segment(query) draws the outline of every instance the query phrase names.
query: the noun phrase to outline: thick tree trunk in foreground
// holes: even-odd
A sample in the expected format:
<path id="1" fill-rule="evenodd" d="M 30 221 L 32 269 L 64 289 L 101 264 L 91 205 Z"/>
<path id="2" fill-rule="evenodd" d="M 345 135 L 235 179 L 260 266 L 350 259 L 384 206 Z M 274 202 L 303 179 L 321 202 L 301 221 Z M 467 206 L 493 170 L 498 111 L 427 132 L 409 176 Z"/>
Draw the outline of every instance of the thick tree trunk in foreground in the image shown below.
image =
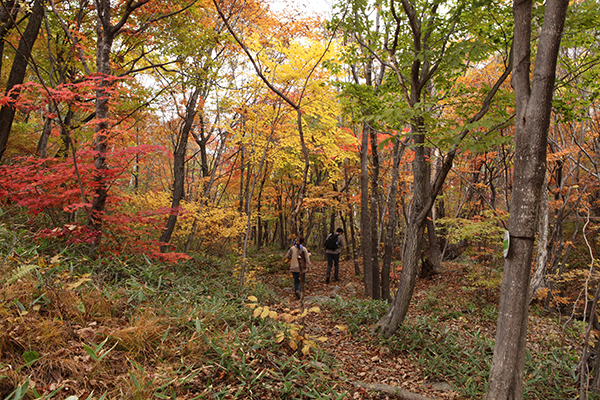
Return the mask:
<path id="1" fill-rule="evenodd" d="M 418 265 L 420 258 L 420 247 L 421 241 L 419 238 L 423 236 L 425 224 L 409 223 L 406 234 L 407 239 L 403 256 L 403 268 L 397 292 L 391 305 L 387 313 L 379 323 L 383 336 L 388 337 L 394 334 L 403 321 L 407 313 L 413 293 L 418 273 Z"/>
<path id="2" fill-rule="evenodd" d="M 505 262 L 499 309 L 498 322 L 494 354 L 486 396 L 487 400 L 523 399 L 523 381 L 528 313 L 528 299 L 531 264 L 537 223 L 537 214 L 546 168 L 546 148 L 558 51 L 569 0 L 548 0 L 545 5 L 545 13 L 531 85 L 529 80 L 531 57 L 530 45 L 531 35 L 531 18 L 532 0 L 522 1 L 514 0 L 513 7 L 515 24 L 514 31 L 514 51 L 513 86 L 516 97 L 516 138 L 513 191 L 510 210 L 509 227 L 511 243 Z"/>
<path id="3" fill-rule="evenodd" d="M 413 133 L 413 151 L 414 155 L 413 164 L 414 187 L 413 191 L 414 195 L 406 230 L 406 243 L 403 255 L 403 267 L 397 292 L 388 312 L 378 323 L 381 327 L 382 334 L 386 337 L 393 335 L 404 320 L 406 316 L 415 285 L 418 273 L 422 239 L 426 223 L 426 219 L 431 205 L 430 196 L 431 191 L 430 178 L 430 167 L 426 157 L 424 145 L 425 138 L 422 118 L 418 117 L 410 126 Z"/>

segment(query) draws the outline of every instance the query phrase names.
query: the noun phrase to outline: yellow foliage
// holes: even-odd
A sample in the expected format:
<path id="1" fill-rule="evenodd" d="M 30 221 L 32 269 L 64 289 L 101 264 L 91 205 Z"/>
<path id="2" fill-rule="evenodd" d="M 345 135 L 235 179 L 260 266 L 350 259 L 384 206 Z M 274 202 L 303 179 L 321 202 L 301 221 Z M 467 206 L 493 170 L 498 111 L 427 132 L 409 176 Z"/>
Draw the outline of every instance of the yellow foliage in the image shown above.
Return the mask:
<path id="1" fill-rule="evenodd" d="M 197 202 L 189 202 L 182 200 L 180 206 L 180 211 L 176 228 L 173 233 L 173 239 L 186 240 L 190 233 L 195 220 L 196 228 L 195 235 L 196 241 L 209 248 L 214 247 L 222 249 L 225 244 L 234 242 L 245 231 L 245 216 L 239 214 L 238 210 L 232 209 L 206 206 L 202 206 Z M 172 199 L 170 193 L 164 192 L 152 192 L 132 197 L 130 204 L 134 211 L 156 211 L 170 208 Z M 165 222 L 168 216 L 165 212 L 164 218 Z"/>

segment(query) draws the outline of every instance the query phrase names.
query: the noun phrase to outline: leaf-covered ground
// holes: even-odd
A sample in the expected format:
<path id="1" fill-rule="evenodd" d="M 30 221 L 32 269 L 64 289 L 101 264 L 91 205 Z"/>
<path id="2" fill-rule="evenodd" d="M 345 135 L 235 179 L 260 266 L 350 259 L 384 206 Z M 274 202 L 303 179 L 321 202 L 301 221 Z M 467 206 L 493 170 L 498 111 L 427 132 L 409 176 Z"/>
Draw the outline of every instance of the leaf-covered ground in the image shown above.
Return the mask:
<path id="1" fill-rule="evenodd" d="M 296 300 L 291 289 L 291 280 L 284 271 L 270 281 L 282 300 L 272 305 L 275 310 L 300 308 L 322 303 L 326 297 L 330 299 L 320 314 L 312 314 L 304 321 L 307 332 L 328 337 L 322 346 L 337 360 L 336 374 L 345 382 L 354 384 L 345 388 L 355 398 L 395 398 L 387 394 L 397 388 L 419 395 L 438 399 L 480 398 L 483 393 L 493 349 L 499 289 L 486 284 L 485 277 L 471 271 L 466 265 L 447 263 L 443 273 L 429 278 L 418 279 L 405 325 L 394 338 L 384 342 L 374 329 L 377 320 L 388 307 L 384 301 L 377 306 L 365 298 L 362 277 L 355 277 L 353 262 L 341 262 L 341 282 L 325 283 L 326 261 L 313 262 L 313 272 L 308 274 L 304 301 Z M 525 389 L 528 398 L 548 398 L 558 394 L 550 389 L 554 385 L 568 385 L 562 395 L 575 389 L 575 383 L 568 374 L 577 361 L 569 351 L 563 352 L 559 349 L 577 347 L 581 338 L 581 331 L 571 331 L 570 337 L 552 315 L 542 316 L 535 311 L 530 315 L 528 345 L 532 355 L 526 378 L 532 381 L 539 380 L 539 386 L 547 386 L 548 391 L 530 386 Z M 547 357 L 563 357 L 555 365 L 548 365 Z M 545 373 L 534 372 L 541 365 L 549 368 Z"/>
<path id="2" fill-rule="evenodd" d="M 498 291 L 492 275 L 482 275 L 463 264 L 446 264 L 443 274 L 418 281 L 407 319 L 395 337 L 383 341 L 372 328 L 387 309 L 386 302 L 364 299 L 362 282 L 350 262 L 342 262 L 340 282 L 325 283 L 325 261 L 314 261 L 313 272 L 308 275 L 302 302 L 293 296 L 291 275 L 282 267 L 279 254 L 270 254 L 250 264 L 249 283 L 240 289 L 234 269 L 213 259 L 197 259 L 191 263 L 167 267 L 144 261 L 95 261 L 39 257 L 35 255 L 7 258 L 0 271 L 0 399 L 187 399 L 220 398 L 279 399 L 283 398 L 366 399 L 403 398 L 477 399 L 482 397 L 492 354 Z M 534 307 L 530 317 L 525 396 L 532 399 L 575 397 L 574 369 L 584 326 L 563 324 L 553 315 L 544 315 Z"/>
<path id="3" fill-rule="evenodd" d="M 356 327 L 351 328 L 327 307 L 320 307 L 323 311 L 318 314 L 310 314 L 310 318 L 305 320 L 305 329 L 309 332 L 329 338 L 322 346 L 338 361 L 336 371 L 340 379 L 354 384 L 343 388 L 353 394 L 351 398 L 387 398 L 386 391 L 391 391 L 397 388 L 410 392 L 433 398 L 453 399 L 459 397 L 447 381 L 436 379 L 429 379 L 419 366 L 402 354 L 395 354 L 380 342 L 373 324 L 361 324 L 359 320 Z M 340 307 L 344 307 L 346 299 L 365 299 L 362 278 L 354 276 L 354 268 L 352 262 L 341 262 L 340 282 L 325 283 L 326 262 L 313 262 L 313 272 L 307 274 L 304 307 L 322 303 L 327 298 L 332 302 L 338 302 Z M 424 300 L 429 289 L 437 284 L 446 283 L 448 292 L 438 294 L 442 296 L 461 290 L 455 272 L 437 276 L 431 279 L 418 280 L 414 300 L 409 311 L 409 319 L 419 314 L 418 304 Z M 303 302 L 295 298 L 290 288 L 274 285 L 282 299 L 281 303 L 273 305 L 276 310 L 302 308 Z M 283 272 L 278 278 L 283 281 L 287 281 Z M 486 330 L 491 331 L 492 326 L 486 326 Z"/>

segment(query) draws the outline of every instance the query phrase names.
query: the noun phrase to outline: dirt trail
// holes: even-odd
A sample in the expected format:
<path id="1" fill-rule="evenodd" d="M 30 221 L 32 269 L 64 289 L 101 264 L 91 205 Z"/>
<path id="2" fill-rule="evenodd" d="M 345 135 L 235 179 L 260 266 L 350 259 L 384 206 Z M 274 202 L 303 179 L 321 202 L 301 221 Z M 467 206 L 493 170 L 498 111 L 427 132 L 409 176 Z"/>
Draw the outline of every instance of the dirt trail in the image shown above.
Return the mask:
<path id="1" fill-rule="evenodd" d="M 369 328 L 361 332 L 361 338 L 356 338 L 348 331 L 341 331 L 335 326 L 340 324 L 327 309 L 323 306 L 321 314 L 312 314 L 304 321 L 306 333 L 312 335 L 325 336 L 329 339 L 320 345 L 336 358 L 338 375 L 348 383 L 344 388 L 352 393 L 354 399 L 381 399 L 390 398 L 421 399 L 425 398 L 452 399 L 459 398 L 458 394 L 452 390 L 446 382 L 423 382 L 417 366 L 400 356 L 391 355 L 386 348 L 377 344 L 376 338 L 372 338 Z M 340 261 L 340 281 L 325 284 L 326 261 L 313 261 L 312 272 L 307 275 L 304 291 L 305 307 L 311 307 L 326 299 L 338 296 L 343 299 L 356 298 L 365 299 L 362 278 L 354 276 L 354 267 L 351 261 Z M 271 306 L 277 311 L 301 308 L 302 302 L 296 299 L 291 288 L 293 281 L 285 278 L 289 273 L 282 272 L 272 281 L 276 282 L 289 281 L 290 287 L 273 286 L 282 299 L 281 304 Z M 385 391 L 394 388 L 398 388 L 408 392 L 405 397 L 386 395 Z M 415 298 L 425 289 L 428 282 L 421 279 L 415 290 Z M 358 387 L 358 383 L 372 385 L 378 385 L 377 392 L 367 391 Z"/>

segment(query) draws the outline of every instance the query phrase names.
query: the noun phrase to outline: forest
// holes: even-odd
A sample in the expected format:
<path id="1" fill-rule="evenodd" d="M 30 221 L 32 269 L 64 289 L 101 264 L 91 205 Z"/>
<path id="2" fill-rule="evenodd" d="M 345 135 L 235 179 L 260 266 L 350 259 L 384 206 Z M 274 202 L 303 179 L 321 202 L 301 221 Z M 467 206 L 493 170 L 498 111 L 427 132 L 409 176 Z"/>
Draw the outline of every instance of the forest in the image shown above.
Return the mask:
<path id="1" fill-rule="evenodd" d="M 325 2 L 329 11 L 318 13 L 293 2 L 258 0 L 0 0 L 0 399 L 417 399 L 600 399 L 599 242 L 600 220 L 600 2 L 596 0 L 482 0 L 471 2 L 444 0 L 357 0 Z M 298 296 L 285 254 L 302 237 L 310 254 L 310 265 Z M 341 234 L 339 279 L 330 280 L 324 241 L 336 228 Z"/>

